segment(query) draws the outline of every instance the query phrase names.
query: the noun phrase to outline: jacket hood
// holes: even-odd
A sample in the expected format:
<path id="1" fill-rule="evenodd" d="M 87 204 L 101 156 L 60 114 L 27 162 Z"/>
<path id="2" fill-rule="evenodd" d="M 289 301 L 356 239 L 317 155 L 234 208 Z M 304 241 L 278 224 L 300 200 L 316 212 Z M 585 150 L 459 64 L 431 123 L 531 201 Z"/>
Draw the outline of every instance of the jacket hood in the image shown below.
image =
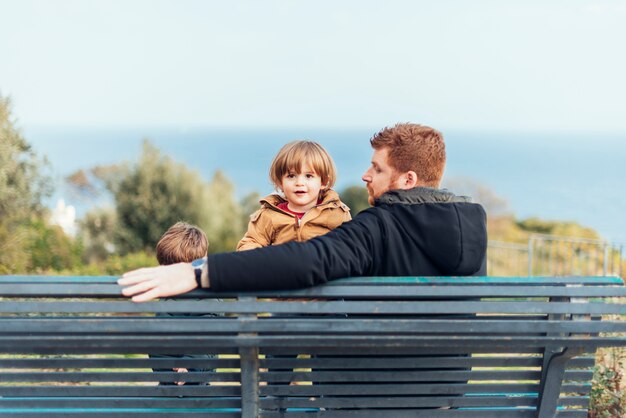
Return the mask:
<path id="1" fill-rule="evenodd" d="M 464 203 L 473 203 L 472 198 L 467 196 L 458 196 L 445 189 L 439 189 L 424 187 L 418 187 L 406 190 L 390 190 L 379 197 L 375 202 L 375 206 L 382 204 L 393 204 L 397 203 L 404 204 L 441 203 L 453 203 L 457 202 Z"/>
<path id="2" fill-rule="evenodd" d="M 405 230 L 404 236 L 406 240 L 413 240 L 413 244 L 419 247 L 424 255 L 446 275 L 454 276 L 474 274 L 483 270 L 487 243 L 486 214 L 481 205 L 474 203 L 470 197 L 456 195 L 444 189 L 419 187 L 407 190 L 390 190 L 375 200 L 375 206 L 389 205 L 387 208 L 392 216 L 396 217 Z"/>

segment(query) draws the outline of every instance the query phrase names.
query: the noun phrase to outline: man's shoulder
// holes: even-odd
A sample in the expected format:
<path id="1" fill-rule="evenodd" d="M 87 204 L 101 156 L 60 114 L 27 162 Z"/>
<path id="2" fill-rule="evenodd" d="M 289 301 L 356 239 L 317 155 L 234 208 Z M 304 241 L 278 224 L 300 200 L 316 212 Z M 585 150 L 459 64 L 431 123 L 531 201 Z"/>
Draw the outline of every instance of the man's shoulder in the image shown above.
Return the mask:
<path id="1" fill-rule="evenodd" d="M 361 211 L 354 216 L 353 216 L 351 221 L 341 225 L 342 227 L 355 226 L 364 226 L 366 225 L 371 226 L 380 222 L 381 222 L 381 219 L 385 218 L 388 213 L 390 208 L 380 207 L 370 207 Z"/>

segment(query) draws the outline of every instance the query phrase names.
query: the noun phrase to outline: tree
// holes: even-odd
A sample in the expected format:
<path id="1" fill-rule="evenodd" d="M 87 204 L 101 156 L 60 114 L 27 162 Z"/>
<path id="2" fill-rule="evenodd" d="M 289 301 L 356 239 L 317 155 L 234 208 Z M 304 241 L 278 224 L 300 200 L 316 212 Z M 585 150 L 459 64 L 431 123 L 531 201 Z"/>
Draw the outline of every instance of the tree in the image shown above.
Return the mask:
<path id="1" fill-rule="evenodd" d="M 119 182 L 112 182 L 110 186 L 114 196 L 118 226 L 115 239 L 116 250 L 121 254 L 139 251 L 153 252 L 155 246 L 163 233 L 175 222 L 183 221 L 197 225 L 206 232 L 210 242 L 209 251 L 214 252 L 234 249 L 236 243 L 243 233 L 240 207 L 233 196 L 234 188 L 231 182 L 218 170 L 210 183 L 206 183 L 198 172 L 188 169 L 184 164 L 176 163 L 168 157 L 161 155 L 160 151 L 145 140 L 142 154 L 137 164 L 120 176 Z"/>
<path id="2" fill-rule="evenodd" d="M 15 125 L 11 112 L 11 100 L 0 95 L 0 250 L 0 273 L 23 272 L 29 268 L 30 260 L 30 255 L 27 251 L 28 234 L 23 225 L 33 218 L 40 218 L 44 215 L 43 199 L 51 194 L 51 185 L 50 178 L 42 173 L 45 161 L 38 158 Z"/>
<path id="3" fill-rule="evenodd" d="M 112 208 L 98 208 L 87 213 L 80 222 L 80 233 L 83 243 L 84 248 L 83 255 L 83 261 L 87 263 L 102 262 L 115 252 L 115 245 L 114 241 L 118 225 L 115 210 Z"/>
<path id="4" fill-rule="evenodd" d="M 242 209 L 234 197 L 234 187 L 232 183 L 222 172 L 217 170 L 209 184 L 208 193 L 204 198 L 202 205 L 206 215 L 206 224 L 202 224 L 209 240 L 209 252 L 213 253 L 217 252 L 234 251 L 238 242 L 243 235 L 248 222 L 244 222 L 242 215 Z"/>
<path id="5" fill-rule="evenodd" d="M 206 187 L 198 174 L 164 156 L 146 140 L 143 145 L 143 152 L 137 165 L 131 168 L 118 184 L 111 186 L 115 198 L 118 227 L 116 239 L 118 250 L 121 254 L 143 250 L 152 251 L 164 231 L 178 220 L 199 224 L 203 223 L 198 197 L 206 193 Z"/>
<path id="6" fill-rule="evenodd" d="M 71 270 L 79 266 L 81 262 L 82 247 L 79 241 L 74 240 L 67 236 L 59 225 L 50 225 L 40 217 L 39 219 L 34 219 L 27 225 L 28 237 L 25 250 L 30 256 L 29 271 L 40 273 L 55 271 Z"/>
<path id="7" fill-rule="evenodd" d="M 346 187 L 341 193 L 341 200 L 350 208 L 352 217 L 356 216 L 360 212 L 370 207 L 368 200 L 368 193 L 366 188 L 362 186 L 355 186 Z"/>
<path id="8" fill-rule="evenodd" d="M 251 192 L 245 196 L 240 200 L 241 212 L 241 221 L 243 228 L 247 228 L 251 215 L 257 211 L 260 207 L 260 203 L 261 195 L 257 192 Z"/>
<path id="9" fill-rule="evenodd" d="M 90 202 L 103 197 L 110 197 L 111 193 L 121 181 L 124 176 L 128 174 L 128 166 L 124 163 L 118 163 L 120 164 L 102 165 L 96 166 L 89 169 L 81 169 L 65 177 L 65 183 L 69 186 L 69 190 L 73 195 L 73 199 L 81 199 Z"/>

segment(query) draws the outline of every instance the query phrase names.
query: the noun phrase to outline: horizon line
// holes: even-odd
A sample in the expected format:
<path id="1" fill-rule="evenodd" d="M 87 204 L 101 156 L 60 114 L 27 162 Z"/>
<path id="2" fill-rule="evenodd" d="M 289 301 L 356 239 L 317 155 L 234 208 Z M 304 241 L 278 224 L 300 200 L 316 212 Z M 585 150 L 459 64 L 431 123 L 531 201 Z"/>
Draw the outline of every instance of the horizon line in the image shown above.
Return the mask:
<path id="1" fill-rule="evenodd" d="M 295 129 L 317 130 L 352 131 L 366 131 L 377 132 L 387 126 L 392 126 L 396 123 L 383 126 L 375 127 L 371 125 L 336 125 L 330 124 L 326 125 L 312 124 L 259 124 L 255 125 L 241 124 L 177 124 L 173 123 L 159 124 L 61 124 L 33 123 L 19 126 L 19 130 L 87 130 L 92 129 L 112 131 L 127 130 L 139 130 L 144 129 L 186 132 L 200 130 L 237 130 L 246 131 L 251 130 L 274 131 L 287 131 Z M 595 135 L 626 135 L 626 130 L 590 130 L 561 128 L 514 128 L 466 127 L 437 127 L 433 124 L 423 123 L 425 125 L 430 126 L 444 133 L 449 132 L 468 132 L 496 134 L 500 133 L 539 134 L 565 134 L 578 136 Z"/>

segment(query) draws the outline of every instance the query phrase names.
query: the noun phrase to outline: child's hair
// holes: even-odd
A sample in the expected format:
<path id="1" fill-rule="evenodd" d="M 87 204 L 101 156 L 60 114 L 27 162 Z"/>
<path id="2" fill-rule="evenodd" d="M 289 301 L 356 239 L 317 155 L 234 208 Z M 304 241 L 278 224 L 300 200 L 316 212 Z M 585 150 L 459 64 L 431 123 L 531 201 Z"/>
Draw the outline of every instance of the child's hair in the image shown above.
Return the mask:
<path id="1" fill-rule="evenodd" d="M 325 189 L 329 189 L 334 185 L 336 178 L 336 170 L 333 160 L 323 147 L 316 142 L 303 140 L 291 142 L 282 147 L 274 159 L 270 167 L 269 173 L 271 181 L 278 189 L 282 183 L 282 179 L 284 175 L 290 172 L 300 173 L 303 165 L 306 163 L 321 177 L 321 182 Z"/>
<path id="2" fill-rule="evenodd" d="M 199 228 L 184 222 L 177 222 L 165 232 L 157 244 L 156 249 L 156 253 L 157 259 L 160 265 L 168 265 L 183 262 L 190 262 L 196 259 L 207 256 L 208 245 L 208 241 L 204 232 Z"/>

